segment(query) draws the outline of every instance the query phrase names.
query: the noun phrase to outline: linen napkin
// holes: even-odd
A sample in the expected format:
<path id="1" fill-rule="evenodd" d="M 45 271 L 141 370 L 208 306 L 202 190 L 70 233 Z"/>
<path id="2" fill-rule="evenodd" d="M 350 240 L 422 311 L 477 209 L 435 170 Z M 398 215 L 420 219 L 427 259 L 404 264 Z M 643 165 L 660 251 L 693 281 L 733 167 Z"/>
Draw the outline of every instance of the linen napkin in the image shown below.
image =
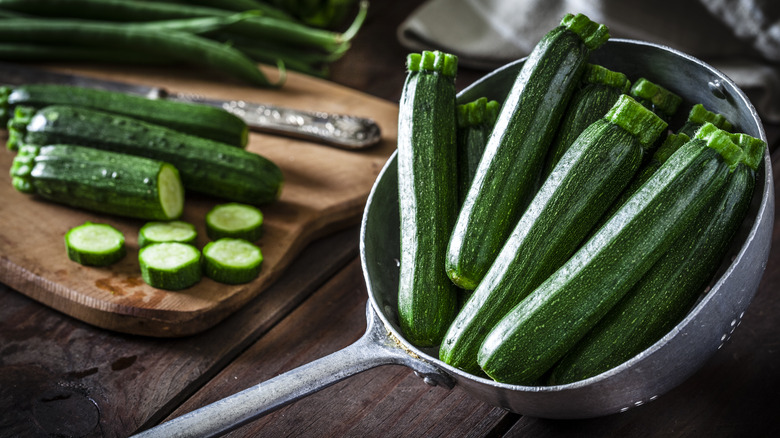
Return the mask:
<path id="1" fill-rule="evenodd" d="M 780 2 L 774 0 L 471 0 L 428 0 L 417 9 L 399 26 L 397 35 L 400 43 L 411 51 L 439 49 L 458 55 L 460 66 L 489 70 L 527 55 L 543 35 L 558 24 L 565 13 L 583 13 L 593 20 L 608 25 L 611 37 L 639 39 L 669 46 L 690 54 L 709 63 L 735 81 L 751 99 L 765 123 L 780 123 Z"/>

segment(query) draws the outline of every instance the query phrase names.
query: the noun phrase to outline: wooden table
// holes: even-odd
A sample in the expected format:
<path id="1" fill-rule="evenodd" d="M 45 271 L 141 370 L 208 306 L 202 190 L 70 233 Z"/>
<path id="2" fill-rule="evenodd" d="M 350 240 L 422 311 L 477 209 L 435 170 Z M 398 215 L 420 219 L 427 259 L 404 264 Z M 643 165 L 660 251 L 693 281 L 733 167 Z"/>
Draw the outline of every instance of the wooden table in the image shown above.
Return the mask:
<path id="1" fill-rule="evenodd" d="M 365 330 L 366 291 L 358 259 L 358 228 L 353 226 L 312 243 L 264 294 L 263 303 L 271 302 L 278 311 L 268 314 L 256 299 L 211 329 L 190 337 L 167 339 L 128 335 L 96 328 L 41 305 L 0 283 L 0 436 L 123 437 L 185 413 L 342 348 L 356 340 Z M 276 437 L 283 436 L 520 436 L 579 437 L 674 436 L 757 437 L 780 436 L 780 396 L 780 299 L 776 292 L 780 279 L 780 225 L 776 225 L 772 251 L 759 292 L 732 338 L 695 376 L 657 400 L 624 413 L 591 420 L 556 421 L 527 418 L 479 402 L 457 387 L 451 390 L 428 386 L 408 368 L 386 365 L 360 374 L 303 399 L 235 431 L 230 436 Z M 387 2 L 373 2 L 368 22 L 348 55 L 334 66 L 331 80 L 396 103 L 405 74 L 403 66 L 406 51 L 395 42 L 394 29 L 419 1 Z M 777 127 L 767 126 L 775 170 L 780 166 Z M 483 73 L 465 70 L 459 73 L 458 85 L 461 89 Z"/>

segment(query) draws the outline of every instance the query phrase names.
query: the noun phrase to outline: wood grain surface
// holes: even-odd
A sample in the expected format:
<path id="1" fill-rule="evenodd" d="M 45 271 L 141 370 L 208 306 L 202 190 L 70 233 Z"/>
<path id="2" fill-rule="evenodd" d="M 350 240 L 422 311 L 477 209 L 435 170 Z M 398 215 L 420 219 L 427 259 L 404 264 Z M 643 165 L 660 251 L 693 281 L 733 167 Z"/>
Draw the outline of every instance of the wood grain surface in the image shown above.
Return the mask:
<path id="1" fill-rule="evenodd" d="M 283 90 L 263 90 L 169 70 L 98 69 L 58 67 L 60 71 L 133 83 L 160 86 L 172 92 L 191 93 L 223 99 L 238 99 L 308 110 L 357 115 L 375 120 L 382 130 L 383 139 L 380 144 L 361 152 L 348 151 L 291 138 L 251 133 L 247 149 L 271 159 L 282 169 L 285 180 L 280 201 L 261 207 L 264 214 L 264 235 L 259 242 L 264 258 L 261 274 L 254 282 L 241 285 L 225 285 L 205 278 L 194 286 L 180 291 L 167 291 L 149 286 L 141 278 L 138 257 L 137 233 L 143 221 L 99 214 L 50 203 L 13 190 L 8 172 L 0 172 L 0 224 L 0 281 L 37 300 L 62 312 L 100 327 L 123 332 L 155 336 L 181 336 L 199 332 L 221 320 L 267 288 L 307 244 L 318 237 L 358 222 L 366 199 L 377 174 L 395 146 L 397 115 L 396 105 L 326 81 L 291 73 Z M 126 236 L 128 255 L 118 263 L 106 268 L 85 267 L 71 261 L 65 255 L 63 236 L 68 229 L 87 221 L 110 223 Z M 199 248 L 207 242 L 204 217 L 207 211 L 222 200 L 188 194 L 182 219 L 195 225 L 199 233 Z M 4 148 L 0 153 L 0 168 L 9 169 L 15 153 Z"/>
<path id="2" fill-rule="evenodd" d="M 218 324 L 197 334 L 176 338 L 147 337 L 104 330 L 52 309 L 0 282 L 0 438 L 39 437 L 124 438 L 186 412 L 349 345 L 365 331 L 365 287 L 358 259 L 359 228 L 353 225 L 308 244 L 268 288 Z M 510 413 L 480 402 L 457 386 L 451 390 L 427 385 L 409 369 L 399 366 L 383 366 L 361 373 L 230 433 L 228 437 L 426 437 L 643 438 L 692 437 L 747 438 L 780 436 L 780 357 L 780 224 L 777 209 L 772 249 L 758 293 L 733 335 L 701 370 L 677 388 L 654 401 L 623 413 L 600 418 L 574 421 L 544 420 Z M 393 37 L 398 25 L 424 0 L 399 0 L 391 2 L 371 1 L 368 19 L 346 56 L 333 66 L 330 81 L 384 99 L 390 106 L 398 101 L 404 77 L 403 63 L 406 52 Z M 773 155 L 776 191 L 780 182 L 780 126 L 765 125 Z M 456 85 L 462 89 L 485 72 L 460 70 Z M 182 73 L 183 81 L 206 80 L 206 72 Z M 154 70 L 128 71 L 128 75 L 154 75 Z M 293 96 L 305 104 L 307 96 Z"/>

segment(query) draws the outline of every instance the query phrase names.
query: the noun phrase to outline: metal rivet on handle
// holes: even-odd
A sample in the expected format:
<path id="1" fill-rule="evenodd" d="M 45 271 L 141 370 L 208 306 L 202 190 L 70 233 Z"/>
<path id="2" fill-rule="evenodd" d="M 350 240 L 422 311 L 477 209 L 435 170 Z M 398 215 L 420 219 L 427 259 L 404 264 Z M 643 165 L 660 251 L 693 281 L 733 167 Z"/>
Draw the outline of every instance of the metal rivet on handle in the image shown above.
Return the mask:
<path id="1" fill-rule="evenodd" d="M 425 383 L 431 386 L 437 386 L 437 382 L 432 378 L 429 376 L 423 375 L 417 371 L 414 371 L 414 373 L 417 377 L 421 377 Z"/>
<path id="2" fill-rule="evenodd" d="M 427 376 L 423 378 L 423 381 L 430 386 L 437 386 L 437 382 L 432 378 L 428 376 Z"/>

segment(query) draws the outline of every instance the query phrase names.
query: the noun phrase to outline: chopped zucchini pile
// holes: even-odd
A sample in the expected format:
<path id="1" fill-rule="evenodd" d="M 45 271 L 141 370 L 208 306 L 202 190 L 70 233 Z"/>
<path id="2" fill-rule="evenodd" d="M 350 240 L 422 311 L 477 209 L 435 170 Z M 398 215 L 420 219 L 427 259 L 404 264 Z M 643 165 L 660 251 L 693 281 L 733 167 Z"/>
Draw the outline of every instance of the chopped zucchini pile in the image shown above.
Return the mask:
<path id="1" fill-rule="evenodd" d="M 505 383 L 524 385 L 559 385 L 586 379 L 618 366 L 656 342 L 681 320 L 710 283 L 747 212 L 766 145 L 764 141 L 742 133 L 723 116 L 682 98 L 660 84 L 588 63 L 589 55 L 609 38 L 608 29 L 584 16 L 569 14 L 541 40 L 524 63 L 495 119 L 488 121 L 479 137 L 465 129 L 462 115 L 473 103 L 457 106 L 452 92 L 455 66 L 458 58 L 438 51 L 411 55 L 399 110 L 398 151 L 401 254 L 398 293 L 399 324 L 405 337 L 419 347 L 438 347 L 440 360 L 470 373 Z M 674 115 L 684 104 L 693 105 L 683 126 L 670 126 Z M 452 188 L 461 186 L 461 197 Z"/>

